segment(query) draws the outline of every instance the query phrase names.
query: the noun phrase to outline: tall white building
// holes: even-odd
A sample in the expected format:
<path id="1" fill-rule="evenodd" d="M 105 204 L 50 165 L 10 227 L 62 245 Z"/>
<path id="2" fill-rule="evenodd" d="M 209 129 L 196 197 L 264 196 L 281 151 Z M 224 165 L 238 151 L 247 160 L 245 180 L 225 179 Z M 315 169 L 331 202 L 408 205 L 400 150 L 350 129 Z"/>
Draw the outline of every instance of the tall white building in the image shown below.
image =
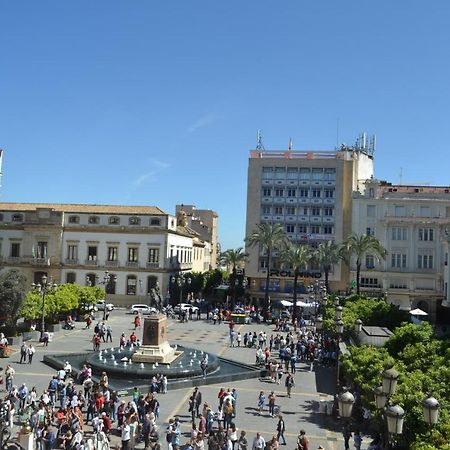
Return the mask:
<path id="1" fill-rule="evenodd" d="M 115 280 L 107 285 L 108 300 L 123 305 L 148 301 L 148 295 L 158 284 L 162 298 L 166 296 L 172 275 L 204 267 L 205 247 L 209 256 L 211 245 L 201 240 L 198 234 L 188 226 L 184 216 L 175 217 L 154 206 L 127 206 L 56 204 L 0 203 L 0 269 L 17 268 L 27 277 L 29 284 L 40 281 L 44 274 L 53 278 L 57 283 L 75 282 L 81 285 L 95 285 L 102 282 L 107 270 Z"/>
<path id="2" fill-rule="evenodd" d="M 448 242 L 446 238 L 450 229 L 450 187 L 393 185 L 389 183 L 369 178 L 360 192 L 354 192 L 352 229 L 355 233 L 374 235 L 388 251 L 387 260 L 378 263 L 372 255 L 366 255 L 361 274 L 361 290 L 384 292 L 390 302 L 406 310 L 420 308 L 429 314 L 433 321 L 440 312 L 442 300 L 449 304 L 448 287 L 449 283 L 448 264 Z M 350 277 L 355 278 L 354 267 Z"/>

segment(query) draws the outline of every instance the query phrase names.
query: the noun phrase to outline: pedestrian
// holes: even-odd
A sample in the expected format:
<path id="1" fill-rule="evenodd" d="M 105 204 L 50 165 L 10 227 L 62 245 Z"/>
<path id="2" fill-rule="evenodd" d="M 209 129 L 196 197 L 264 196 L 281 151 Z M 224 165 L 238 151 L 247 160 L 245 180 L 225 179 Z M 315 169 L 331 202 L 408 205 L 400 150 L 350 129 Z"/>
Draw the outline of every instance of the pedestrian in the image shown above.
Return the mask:
<path id="1" fill-rule="evenodd" d="M 111 325 L 108 325 L 106 331 L 106 342 L 111 342 L 112 344 L 112 329 Z"/>
<path id="2" fill-rule="evenodd" d="M 361 449 L 362 441 L 363 440 L 359 431 L 360 430 L 355 430 L 353 438 L 354 442 L 354 446 L 356 450 L 360 450 Z"/>
<path id="3" fill-rule="evenodd" d="M 48 331 L 44 331 L 43 334 L 42 338 L 43 346 L 48 346 L 49 340 L 50 340 L 50 336 Z"/>
<path id="4" fill-rule="evenodd" d="M 193 395 L 194 399 L 194 405 L 195 409 L 196 417 L 199 417 L 200 416 L 199 412 L 199 409 L 202 403 L 202 395 L 201 391 L 199 391 L 198 387 L 195 387 Z"/>
<path id="5" fill-rule="evenodd" d="M 274 418 L 274 410 L 275 406 L 276 396 L 273 391 L 272 390 L 268 397 L 268 398 L 269 415 Z"/>
<path id="6" fill-rule="evenodd" d="M 15 370 L 8 364 L 6 369 L 5 370 L 6 388 L 6 392 L 10 392 L 13 386 L 13 379 L 15 374 Z"/>
<path id="7" fill-rule="evenodd" d="M 26 362 L 27 351 L 27 347 L 25 343 L 24 342 L 21 346 L 20 351 L 20 364 Z"/>
<path id="8" fill-rule="evenodd" d="M 285 423 L 282 415 L 280 414 L 279 413 L 278 420 L 279 418 L 277 425 L 277 439 L 279 443 L 281 437 L 283 440 L 284 441 L 280 444 L 282 445 L 286 445 L 286 441 L 284 436 L 285 428 Z"/>
<path id="9" fill-rule="evenodd" d="M 139 315 L 136 315 L 134 319 L 134 327 L 135 331 L 138 327 L 140 327 L 141 322 L 140 319 Z"/>
<path id="10" fill-rule="evenodd" d="M 163 375 L 161 383 L 162 387 L 162 393 L 165 394 L 168 392 L 168 380 L 166 375 Z"/>
<path id="11" fill-rule="evenodd" d="M 169 421 L 168 425 L 166 429 L 166 436 L 167 450 L 172 450 L 172 437 L 173 429 L 174 419 L 170 418 Z"/>
<path id="12" fill-rule="evenodd" d="M 208 364 L 206 355 L 204 355 L 200 363 L 200 367 L 202 371 L 203 378 L 206 378 L 207 372 L 207 370 Z"/>
<path id="13" fill-rule="evenodd" d="M 260 432 L 257 432 L 256 436 L 253 441 L 252 448 L 252 450 L 263 450 L 266 446 L 266 444 L 264 438 L 262 437 Z"/>
<path id="14" fill-rule="evenodd" d="M 31 364 L 33 359 L 33 357 L 35 353 L 35 349 L 33 345 L 31 344 L 30 344 L 27 349 L 28 361 L 29 364 Z"/>
<path id="15" fill-rule="evenodd" d="M 262 391 L 261 390 L 258 399 L 258 407 L 259 415 L 261 415 L 264 408 L 266 398 L 264 392 Z"/>
<path id="16" fill-rule="evenodd" d="M 241 345 L 242 337 L 240 332 L 238 332 L 237 335 L 236 339 L 237 341 L 237 346 L 240 347 Z"/>
<path id="17" fill-rule="evenodd" d="M 350 448 L 349 441 L 352 436 L 352 434 L 350 430 L 348 425 L 345 425 L 343 429 L 344 446 L 345 450 L 349 450 Z"/>
<path id="18" fill-rule="evenodd" d="M 238 441 L 239 450 L 247 450 L 248 448 L 248 442 L 246 436 L 246 431 L 242 430 Z"/>
<path id="19" fill-rule="evenodd" d="M 125 419 L 124 421 L 121 430 L 121 439 L 122 445 L 121 450 L 128 450 L 131 437 L 131 430 L 129 425 L 127 421 Z"/>
<path id="20" fill-rule="evenodd" d="M 287 395 L 289 399 L 291 396 L 291 392 L 292 388 L 295 384 L 295 382 L 294 378 L 292 374 L 288 374 L 286 377 L 285 382 L 285 386 L 287 391 Z"/>
<path id="21" fill-rule="evenodd" d="M 307 439 L 305 430 L 301 429 L 297 440 L 297 449 L 300 450 L 309 450 L 309 440 Z"/>

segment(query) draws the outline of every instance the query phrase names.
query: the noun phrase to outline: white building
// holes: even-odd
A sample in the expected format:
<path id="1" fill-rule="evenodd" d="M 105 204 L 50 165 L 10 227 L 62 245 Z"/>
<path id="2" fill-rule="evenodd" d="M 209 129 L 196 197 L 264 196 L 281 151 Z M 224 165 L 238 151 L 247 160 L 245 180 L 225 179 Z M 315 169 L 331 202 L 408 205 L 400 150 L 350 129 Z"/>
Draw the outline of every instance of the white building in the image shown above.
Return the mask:
<path id="1" fill-rule="evenodd" d="M 426 186 L 410 186 L 396 185 L 372 179 L 366 181 L 364 190 L 354 193 L 352 226 L 354 233 L 374 235 L 388 251 L 387 260 L 378 263 L 372 255 L 366 255 L 361 274 L 361 290 L 383 292 L 391 303 L 399 305 L 404 310 L 419 308 L 430 314 L 433 321 L 440 312 L 443 297 L 449 300 L 447 287 L 449 282 L 448 265 L 448 249 L 444 251 L 444 238 L 450 228 L 450 187 Z M 355 278 L 354 269 L 350 277 Z"/>
<path id="2" fill-rule="evenodd" d="M 53 278 L 57 283 L 74 282 L 83 285 L 101 284 L 108 270 L 112 281 L 107 285 L 108 301 L 125 305 L 140 302 L 148 303 L 150 291 L 158 285 L 162 297 L 166 296 L 172 275 L 201 268 L 210 264 L 210 259 L 203 261 L 205 253 L 210 254 L 211 244 L 201 240 L 196 232 L 188 227 L 185 218 L 173 216 L 154 206 L 129 206 L 50 204 L 0 203 L 0 269 L 17 268 L 26 276 L 30 283 L 39 282 L 44 274 Z"/>

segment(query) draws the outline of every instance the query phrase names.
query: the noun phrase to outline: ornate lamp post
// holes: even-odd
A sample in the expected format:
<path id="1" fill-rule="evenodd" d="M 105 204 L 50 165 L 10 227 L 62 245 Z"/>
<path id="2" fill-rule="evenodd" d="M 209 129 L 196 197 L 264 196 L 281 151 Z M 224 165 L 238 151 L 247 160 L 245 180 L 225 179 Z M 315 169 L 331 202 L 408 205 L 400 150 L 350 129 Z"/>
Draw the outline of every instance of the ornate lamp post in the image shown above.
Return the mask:
<path id="1" fill-rule="evenodd" d="M 43 339 L 43 335 L 45 330 L 45 298 L 47 293 L 55 292 L 57 288 L 57 284 L 52 282 L 54 281 L 50 278 L 48 281 L 47 275 L 43 275 L 41 279 L 41 283 L 36 284 L 32 282 L 32 289 L 41 294 L 42 298 L 41 324 L 41 340 Z"/>
<path id="2" fill-rule="evenodd" d="M 440 404 L 433 396 L 429 395 L 426 399 L 424 399 L 422 403 L 423 409 L 424 420 L 427 424 L 431 426 L 437 424 L 439 417 Z"/>
<path id="3" fill-rule="evenodd" d="M 337 380 L 336 378 L 337 383 L 337 387 L 339 387 L 340 383 L 340 361 L 339 363 L 340 355 L 340 343 L 341 337 L 344 331 L 344 322 L 340 319 L 336 321 L 337 343 L 337 356 L 336 360 L 337 364 Z"/>
<path id="4" fill-rule="evenodd" d="M 338 321 L 342 319 L 342 313 L 343 309 L 342 306 L 338 305 L 337 305 L 335 309 L 335 317 L 336 321 Z"/>
<path id="5" fill-rule="evenodd" d="M 103 321 L 107 320 L 106 319 L 107 309 L 107 287 L 110 282 L 112 282 L 116 283 L 117 281 L 117 276 L 111 274 L 107 271 L 106 270 L 103 278 L 103 282 L 98 283 L 104 285 L 105 296 L 103 314 Z"/>
<path id="6" fill-rule="evenodd" d="M 361 319 L 357 319 L 355 322 L 355 332 L 358 334 L 362 332 L 362 327 L 363 323 Z"/>
<path id="7" fill-rule="evenodd" d="M 345 388 L 344 387 L 344 391 L 339 394 L 337 398 L 338 405 L 339 411 L 339 415 L 344 418 L 350 418 L 352 413 L 352 409 L 355 402 L 355 399 L 353 395 Z"/>

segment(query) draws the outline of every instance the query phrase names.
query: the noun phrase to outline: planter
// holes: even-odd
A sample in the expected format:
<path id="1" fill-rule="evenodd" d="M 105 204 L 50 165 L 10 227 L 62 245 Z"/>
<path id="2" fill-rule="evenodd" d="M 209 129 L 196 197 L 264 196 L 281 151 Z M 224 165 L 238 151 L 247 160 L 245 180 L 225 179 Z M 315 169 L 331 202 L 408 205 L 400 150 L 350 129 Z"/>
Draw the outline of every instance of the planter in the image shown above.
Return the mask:
<path id="1" fill-rule="evenodd" d="M 18 346 L 22 345 L 23 341 L 23 339 L 22 335 L 19 336 L 7 337 L 8 342 L 10 346 Z"/>
<path id="2" fill-rule="evenodd" d="M 11 347 L 1 347 L 0 350 L 0 358 L 6 358 L 10 357 L 11 354 L 13 350 Z"/>
<path id="3" fill-rule="evenodd" d="M 30 331 L 28 332 L 24 332 L 22 333 L 23 339 L 23 341 L 38 341 L 40 337 L 40 332 L 38 331 Z"/>
<path id="4" fill-rule="evenodd" d="M 60 323 L 56 324 L 49 324 L 47 327 L 47 331 L 52 332 L 56 332 L 61 331 L 62 328 Z"/>

